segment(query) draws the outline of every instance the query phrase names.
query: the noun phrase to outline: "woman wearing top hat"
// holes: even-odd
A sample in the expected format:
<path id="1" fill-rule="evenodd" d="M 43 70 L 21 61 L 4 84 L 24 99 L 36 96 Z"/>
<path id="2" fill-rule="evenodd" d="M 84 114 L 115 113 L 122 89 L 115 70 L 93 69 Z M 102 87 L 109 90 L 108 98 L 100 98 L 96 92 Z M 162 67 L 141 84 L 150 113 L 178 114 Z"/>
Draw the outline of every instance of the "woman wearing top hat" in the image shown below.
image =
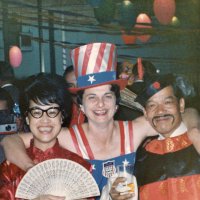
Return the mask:
<path id="1" fill-rule="evenodd" d="M 124 89 L 126 85 L 126 80 L 116 80 L 116 46 L 109 43 L 91 43 L 72 50 L 71 55 L 76 77 L 77 77 L 77 88 L 71 88 L 70 91 L 78 95 L 78 101 L 82 110 L 87 118 L 88 122 L 81 125 L 76 125 L 69 129 L 63 128 L 59 136 L 59 141 L 62 146 L 76 153 L 89 161 L 93 167 L 93 175 L 101 190 L 106 183 L 108 178 L 112 176 L 116 171 L 116 166 L 122 164 L 134 163 L 136 150 L 145 137 L 156 134 L 144 117 L 138 118 L 132 121 L 114 121 L 113 116 L 117 110 L 120 97 L 119 93 L 120 89 Z M 4 140 L 3 144 L 8 158 L 13 162 L 26 170 L 34 164 L 32 162 L 28 157 L 23 150 L 24 146 L 21 137 L 27 146 L 32 135 L 26 134 L 19 137 L 11 137 Z M 20 158 L 16 160 L 15 156 Z M 15 153 L 13 152 L 13 148 L 15 149 Z"/>

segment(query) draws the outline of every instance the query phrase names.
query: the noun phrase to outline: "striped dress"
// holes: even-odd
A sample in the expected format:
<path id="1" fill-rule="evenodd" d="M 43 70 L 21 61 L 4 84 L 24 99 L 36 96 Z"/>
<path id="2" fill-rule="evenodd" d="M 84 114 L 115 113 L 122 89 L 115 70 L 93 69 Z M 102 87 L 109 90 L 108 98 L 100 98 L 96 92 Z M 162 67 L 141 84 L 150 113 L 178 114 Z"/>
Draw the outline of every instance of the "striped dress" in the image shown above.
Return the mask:
<path id="1" fill-rule="evenodd" d="M 121 137 L 121 148 L 120 152 L 121 152 L 119 156 L 104 160 L 97 160 L 94 155 L 84 132 L 84 131 L 80 125 L 76 125 L 71 128 L 70 129 L 71 136 L 73 141 L 76 148 L 77 153 L 92 164 L 92 169 L 93 167 L 92 173 L 99 187 L 100 191 L 101 191 L 103 187 L 107 184 L 107 179 L 113 175 L 116 171 L 116 167 L 124 163 L 129 163 L 133 164 L 135 161 L 135 152 L 133 152 L 133 138 L 134 136 L 132 122 L 130 121 L 119 121 L 120 133 Z"/>

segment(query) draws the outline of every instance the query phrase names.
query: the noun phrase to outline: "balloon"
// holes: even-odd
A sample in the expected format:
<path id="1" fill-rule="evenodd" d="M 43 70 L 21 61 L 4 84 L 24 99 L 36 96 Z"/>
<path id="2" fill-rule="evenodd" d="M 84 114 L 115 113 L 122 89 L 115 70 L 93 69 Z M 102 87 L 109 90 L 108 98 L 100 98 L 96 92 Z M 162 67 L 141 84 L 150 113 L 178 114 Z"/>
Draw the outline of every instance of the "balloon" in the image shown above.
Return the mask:
<path id="1" fill-rule="evenodd" d="M 9 57 L 10 65 L 13 67 L 19 67 L 22 61 L 22 53 L 20 48 L 16 46 L 14 46 L 10 48 L 9 53 Z"/>
<path id="2" fill-rule="evenodd" d="M 139 14 L 136 20 L 137 25 L 136 23 L 135 28 L 142 28 L 140 29 L 152 28 L 152 26 L 148 24 L 151 24 L 152 22 L 150 18 L 147 14 L 143 13 Z M 147 42 L 151 37 L 151 35 L 143 34 L 139 33 L 141 34 L 138 34 L 137 39 L 138 39 L 142 42 Z"/>
<path id="3" fill-rule="evenodd" d="M 102 0 L 100 3 L 100 5 L 98 7 L 94 8 L 94 15 L 97 20 L 100 24 L 107 24 L 111 23 L 112 19 L 113 20 L 115 13 L 116 8 L 114 0 Z"/>
<path id="4" fill-rule="evenodd" d="M 154 0 L 153 9 L 154 9 L 154 13 L 156 17 L 160 24 L 166 25 L 170 23 L 171 23 L 172 19 L 175 14 L 176 7 L 175 2 L 175 0 Z"/>
<path id="5" fill-rule="evenodd" d="M 130 31 L 135 23 L 136 18 L 138 14 L 137 12 L 137 8 L 135 3 L 133 3 L 129 0 L 125 0 L 121 2 L 119 6 L 119 24 L 125 29 L 129 31 Z"/>
<path id="6" fill-rule="evenodd" d="M 136 36 L 131 34 L 128 34 L 124 31 L 122 31 L 122 35 L 121 36 L 124 43 L 128 45 L 130 44 L 134 44 L 136 40 Z"/>

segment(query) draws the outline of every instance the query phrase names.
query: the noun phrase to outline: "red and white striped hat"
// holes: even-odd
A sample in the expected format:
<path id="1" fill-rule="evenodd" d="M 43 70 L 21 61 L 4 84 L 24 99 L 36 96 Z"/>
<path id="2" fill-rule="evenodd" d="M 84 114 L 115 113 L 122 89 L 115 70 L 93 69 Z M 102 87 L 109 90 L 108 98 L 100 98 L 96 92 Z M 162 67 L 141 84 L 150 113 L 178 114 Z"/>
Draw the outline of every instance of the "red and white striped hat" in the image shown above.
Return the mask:
<path id="1" fill-rule="evenodd" d="M 120 86 L 120 90 L 125 88 L 127 84 L 127 80 L 117 79 L 116 76 L 116 68 L 117 62 L 116 47 L 114 44 L 106 43 L 91 43 L 86 45 L 76 48 L 71 51 L 71 57 L 74 68 L 76 79 L 77 77 L 77 87 L 75 88 L 69 88 L 69 90 L 73 93 L 75 93 L 80 90 L 97 86 L 108 84 L 116 84 Z"/>

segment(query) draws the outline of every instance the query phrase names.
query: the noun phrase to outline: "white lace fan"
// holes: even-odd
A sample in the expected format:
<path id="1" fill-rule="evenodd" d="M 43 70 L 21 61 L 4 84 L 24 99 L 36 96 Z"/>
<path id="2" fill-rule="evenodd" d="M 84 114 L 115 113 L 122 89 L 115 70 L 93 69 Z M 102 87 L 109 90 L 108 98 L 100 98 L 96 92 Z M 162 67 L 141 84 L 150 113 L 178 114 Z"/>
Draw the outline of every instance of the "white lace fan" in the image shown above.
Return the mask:
<path id="1" fill-rule="evenodd" d="M 45 161 L 38 164 L 29 170 L 25 175 L 19 184 L 15 196 L 16 198 L 29 199 L 34 199 L 40 195 L 49 194 L 57 196 L 65 196 L 67 200 L 86 198 L 100 195 L 99 189 L 96 182 L 90 172 L 85 168 L 79 164 L 73 161 L 65 159 L 52 159 Z"/>

